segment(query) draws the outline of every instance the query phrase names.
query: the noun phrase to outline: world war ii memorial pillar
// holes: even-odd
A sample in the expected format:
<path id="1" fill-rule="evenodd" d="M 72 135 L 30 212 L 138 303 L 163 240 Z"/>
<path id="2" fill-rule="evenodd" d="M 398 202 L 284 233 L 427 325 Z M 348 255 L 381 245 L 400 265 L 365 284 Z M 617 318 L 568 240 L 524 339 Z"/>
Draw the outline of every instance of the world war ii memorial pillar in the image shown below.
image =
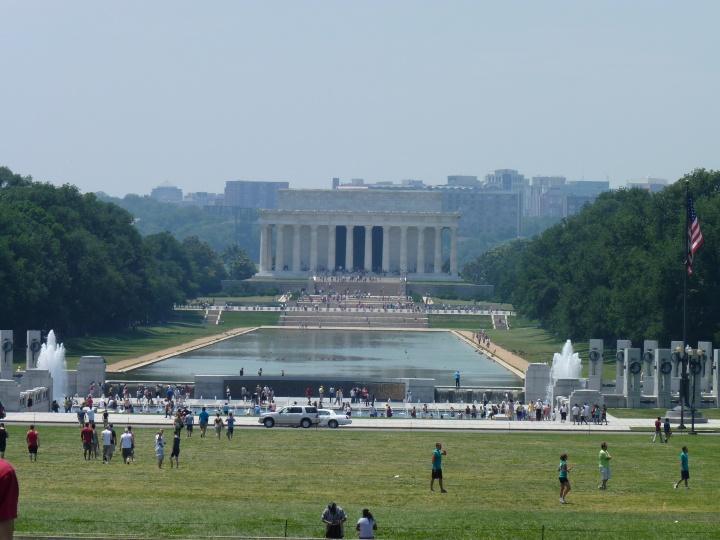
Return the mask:
<path id="1" fill-rule="evenodd" d="M 38 330 L 28 330 L 26 334 L 26 369 L 36 369 L 38 359 L 42 345 L 41 340 L 41 332 Z"/>
<path id="2" fill-rule="evenodd" d="M 0 379 L 5 380 L 11 380 L 13 376 L 13 351 L 14 347 L 13 330 L 0 330 Z"/>
<path id="3" fill-rule="evenodd" d="M 616 351 L 616 373 L 615 394 L 624 394 L 625 358 L 624 350 L 633 346 L 630 340 L 617 340 Z"/>
<path id="4" fill-rule="evenodd" d="M 655 377 L 657 373 L 655 367 L 655 356 L 654 352 L 658 347 L 658 342 L 654 340 L 645 340 L 643 345 L 642 368 L 642 384 L 645 395 L 653 395 L 655 384 Z"/>
<path id="5" fill-rule="evenodd" d="M 603 360 L 604 344 L 602 339 L 591 339 L 590 342 L 589 363 L 588 372 L 588 384 L 587 388 L 590 390 L 602 391 Z"/>
<path id="6" fill-rule="evenodd" d="M 626 348 L 624 351 L 624 364 L 625 368 L 623 394 L 626 399 L 626 406 L 629 408 L 635 408 L 640 406 L 641 398 L 641 378 L 642 366 L 640 348 Z"/>
<path id="7" fill-rule="evenodd" d="M 654 394 L 657 400 L 657 407 L 669 409 L 671 407 L 672 393 L 672 385 L 671 383 L 673 368 L 670 349 L 655 349 L 654 356 L 656 375 L 655 377 Z"/>

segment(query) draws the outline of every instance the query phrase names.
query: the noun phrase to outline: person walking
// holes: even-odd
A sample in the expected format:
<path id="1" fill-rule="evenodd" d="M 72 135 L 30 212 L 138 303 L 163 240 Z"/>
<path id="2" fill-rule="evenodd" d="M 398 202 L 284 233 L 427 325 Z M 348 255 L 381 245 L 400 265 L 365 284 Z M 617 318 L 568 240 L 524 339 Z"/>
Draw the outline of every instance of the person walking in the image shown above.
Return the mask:
<path id="1" fill-rule="evenodd" d="M 188 438 L 192 436 L 192 434 L 194 426 L 194 417 L 192 411 L 189 411 L 186 415 L 184 420 L 185 422 L 185 426 Z"/>
<path id="2" fill-rule="evenodd" d="M 16 472 L 10 463 L 4 460 L 0 459 L 0 539 L 6 540 L 12 539 L 14 534 L 14 522 L 17 517 L 17 513 L 19 496 L 19 487 Z"/>
<path id="3" fill-rule="evenodd" d="M 26 440 L 31 461 L 37 461 L 37 457 L 39 445 L 39 433 L 35 429 L 35 425 L 31 425 L 26 435 Z"/>
<path id="4" fill-rule="evenodd" d="M 443 485 L 442 462 L 442 457 L 447 455 L 446 450 L 442 448 L 441 442 L 437 442 L 432 455 L 432 466 L 430 490 L 434 492 L 434 483 L 437 478 L 442 493 L 447 493 Z"/>
<path id="5" fill-rule="evenodd" d="M 347 519 L 346 515 L 343 509 L 334 502 L 330 502 L 320 518 L 326 527 L 325 538 L 344 538 L 343 524 Z"/>
<path id="6" fill-rule="evenodd" d="M 667 443 L 672 433 L 669 418 L 666 417 L 664 421 L 663 428 L 665 439 L 665 443 Z"/>
<path id="7" fill-rule="evenodd" d="M 362 510 L 362 517 L 358 521 L 356 525 L 356 530 L 360 539 L 374 539 L 377 528 L 377 524 L 369 510 L 366 508 Z"/>
<path id="8" fill-rule="evenodd" d="M 163 429 L 160 429 L 157 433 L 155 439 L 155 451 L 158 464 L 158 468 L 162 468 L 163 463 L 164 459 L 164 448 L 165 444 L 163 432 Z"/>
<path id="9" fill-rule="evenodd" d="M 4 423 L 0 423 L 0 459 L 4 459 L 5 455 L 6 448 L 7 442 L 9 436 Z"/>
<path id="10" fill-rule="evenodd" d="M 456 390 L 460 388 L 460 371 L 458 370 L 456 370 L 454 374 L 455 386 Z"/>
<path id="11" fill-rule="evenodd" d="M 130 425 L 125 430 L 125 432 L 121 435 L 120 440 L 121 451 L 123 460 L 126 464 L 130 464 L 132 456 L 133 446 L 134 443 Z"/>
<path id="12" fill-rule="evenodd" d="M 609 463 L 612 458 L 609 453 L 607 449 L 607 443 L 602 441 L 601 445 L 601 449 L 599 453 L 599 464 L 601 483 L 598 487 L 599 489 L 603 490 L 607 489 L 607 483 L 610 478 L 610 467 Z"/>
<path id="13" fill-rule="evenodd" d="M 90 460 L 92 456 L 92 443 L 93 431 L 90 427 L 89 422 L 86 422 L 81 430 L 81 441 L 82 443 L 84 460 Z"/>
<path id="14" fill-rule="evenodd" d="M 655 431 L 652 440 L 653 444 L 659 436 L 660 443 L 666 442 L 663 439 L 662 430 L 661 432 L 662 425 L 661 418 L 659 417 L 658 416 L 654 423 Z"/>
<path id="15" fill-rule="evenodd" d="M 223 420 L 218 411 L 214 420 L 214 427 L 218 440 L 221 438 L 222 431 L 224 426 Z"/>
<path id="16" fill-rule="evenodd" d="M 567 453 L 563 453 L 560 457 L 560 463 L 558 467 L 560 487 L 560 504 L 566 504 L 566 497 L 571 489 L 568 473 L 572 470 L 572 467 L 568 466 L 568 457 Z"/>
<path id="17" fill-rule="evenodd" d="M 232 440 L 234 432 L 234 428 L 235 418 L 232 412 L 229 412 L 228 416 L 226 420 L 227 426 L 226 435 L 228 440 Z"/>
<path id="18" fill-rule="evenodd" d="M 201 438 L 205 438 L 207 428 L 209 420 L 209 414 L 203 406 L 202 409 L 198 416 L 201 435 L 200 434 Z"/>
<path id="19" fill-rule="evenodd" d="M 103 443 L 103 458 L 102 456 L 103 465 L 109 463 L 112 453 L 112 441 L 113 435 L 109 425 L 102 431 L 101 436 Z"/>
<path id="20" fill-rule="evenodd" d="M 173 437 L 173 444 L 170 459 L 171 468 L 173 468 L 173 459 L 175 459 L 176 467 L 179 468 L 180 443 L 181 439 L 179 433 L 175 433 Z"/>
<path id="21" fill-rule="evenodd" d="M 685 446 L 683 446 L 680 456 L 681 472 L 681 479 L 674 484 L 674 488 L 678 489 L 680 483 L 684 482 L 686 489 L 689 489 L 688 481 L 690 477 L 689 470 L 689 461 L 688 448 Z"/>

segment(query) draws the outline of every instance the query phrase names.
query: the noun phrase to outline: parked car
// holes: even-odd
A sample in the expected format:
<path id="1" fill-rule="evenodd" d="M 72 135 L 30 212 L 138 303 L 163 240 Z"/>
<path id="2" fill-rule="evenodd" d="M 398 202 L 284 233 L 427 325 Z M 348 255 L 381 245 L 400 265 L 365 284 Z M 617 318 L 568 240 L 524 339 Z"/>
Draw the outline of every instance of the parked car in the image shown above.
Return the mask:
<path id="1" fill-rule="evenodd" d="M 299 426 L 304 428 L 308 428 L 319 423 L 318 409 L 313 406 L 294 405 L 281 408 L 279 411 L 266 413 L 260 416 L 258 421 L 266 427 L 270 428 L 276 425 Z"/>
<path id="2" fill-rule="evenodd" d="M 319 421 L 319 427 L 325 427 L 336 428 L 342 425 L 349 425 L 353 421 L 344 414 L 337 414 L 334 410 L 324 409 L 318 409 Z"/>

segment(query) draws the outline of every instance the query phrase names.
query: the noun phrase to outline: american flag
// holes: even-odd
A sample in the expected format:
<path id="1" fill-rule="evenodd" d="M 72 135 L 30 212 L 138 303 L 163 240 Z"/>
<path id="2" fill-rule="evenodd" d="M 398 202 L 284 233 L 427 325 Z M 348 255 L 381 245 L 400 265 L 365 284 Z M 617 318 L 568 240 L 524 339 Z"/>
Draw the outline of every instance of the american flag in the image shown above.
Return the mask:
<path id="1" fill-rule="evenodd" d="M 693 275 L 693 261 L 695 253 L 702 247 L 704 241 L 697 215 L 695 211 L 692 197 L 688 196 L 687 203 L 687 220 L 688 250 L 686 262 L 688 275 Z"/>

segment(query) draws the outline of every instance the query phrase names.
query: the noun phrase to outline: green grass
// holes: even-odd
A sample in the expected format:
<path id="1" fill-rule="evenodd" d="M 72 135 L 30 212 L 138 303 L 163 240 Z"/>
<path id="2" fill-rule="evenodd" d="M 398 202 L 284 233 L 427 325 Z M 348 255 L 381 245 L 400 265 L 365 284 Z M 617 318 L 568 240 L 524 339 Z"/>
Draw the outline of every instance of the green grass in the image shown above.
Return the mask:
<path id="1" fill-rule="evenodd" d="M 8 458 L 17 467 L 21 489 L 17 534 L 130 534 L 146 538 L 232 536 L 283 536 L 287 522 L 287 536 L 322 537 L 320 513 L 329 500 L 337 501 L 349 515 L 348 525 L 355 522 L 364 506 L 370 508 L 378 522 L 380 538 L 407 539 L 436 538 L 471 539 L 480 538 L 539 539 L 544 526 L 544 539 L 583 538 L 716 538 L 720 525 L 717 502 L 720 461 L 716 459 L 720 439 L 712 436 L 675 436 L 668 445 L 650 444 L 646 435 L 592 434 L 390 432 L 256 429 L 236 431 L 235 441 L 183 437 L 180 470 L 157 469 L 152 448 L 153 430 L 137 429 L 136 463 L 128 466 L 115 459 L 110 465 L 82 461 L 78 427 L 40 427 L 41 445 L 38 463 L 28 462 L 22 442 L 25 427 L 11 426 Z M 430 454 L 437 439 L 449 450 L 444 465 L 447 494 L 429 492 Z M 607 440 L 613 459 L 613 477 L 606 492 L 597 491 L 597 454 L 601 440 Z M 557 458 L 562 451 L 569 452 L 573 489 L 565 506 L 558 504 Z M 678 474 L 678 455 L 681 444 L 690 446 L 692 490 L 672 490 L 672 482 Z M 351 529 L 346 537 L 356 537 Z"/>
<path id="2" fill-rule="evenodd" d="M 608 409 L 608 413 L 618 418 L 645 418 L 654 420 L 658 417 L 665 417 L 667 409 L 649 408 L 647 409 Z M 699 410 L 705 418 L 712 419 L 720 419 L 720 409 L 714 408 L 704 408 Z M 686 424 L 689 424 L 691 414 L 689 408 L 685 408 L 685 414 Z"/>
<path id="3" fill-rule="evenodd" d="M 82 355 L 102 355 L 110 363 L 128 358 L 132 358 L 158 350 L 179 345 L 195 339 L 221 333 L 233 328 L 250 326 L 272 325 L 278 322 L 279 312 L 224 312 L 221 325 L 209 325 L 204 323 L 201 312 L 175 312 L 173 320 L 165 324 L 85 337 L 67 339 L 65 343 L 68 367 L 73 369 Z"/>
<path id="4" fill-rule="evenodd" d="M 428 316 L 429 328 L 443 328 L 457 330 L 465 330 L 476 331 L 481 328 L 487 328 L 492 326 L 491 320 L 489 316 L 481 315 L 438 315 L 432 314 Z"/>

